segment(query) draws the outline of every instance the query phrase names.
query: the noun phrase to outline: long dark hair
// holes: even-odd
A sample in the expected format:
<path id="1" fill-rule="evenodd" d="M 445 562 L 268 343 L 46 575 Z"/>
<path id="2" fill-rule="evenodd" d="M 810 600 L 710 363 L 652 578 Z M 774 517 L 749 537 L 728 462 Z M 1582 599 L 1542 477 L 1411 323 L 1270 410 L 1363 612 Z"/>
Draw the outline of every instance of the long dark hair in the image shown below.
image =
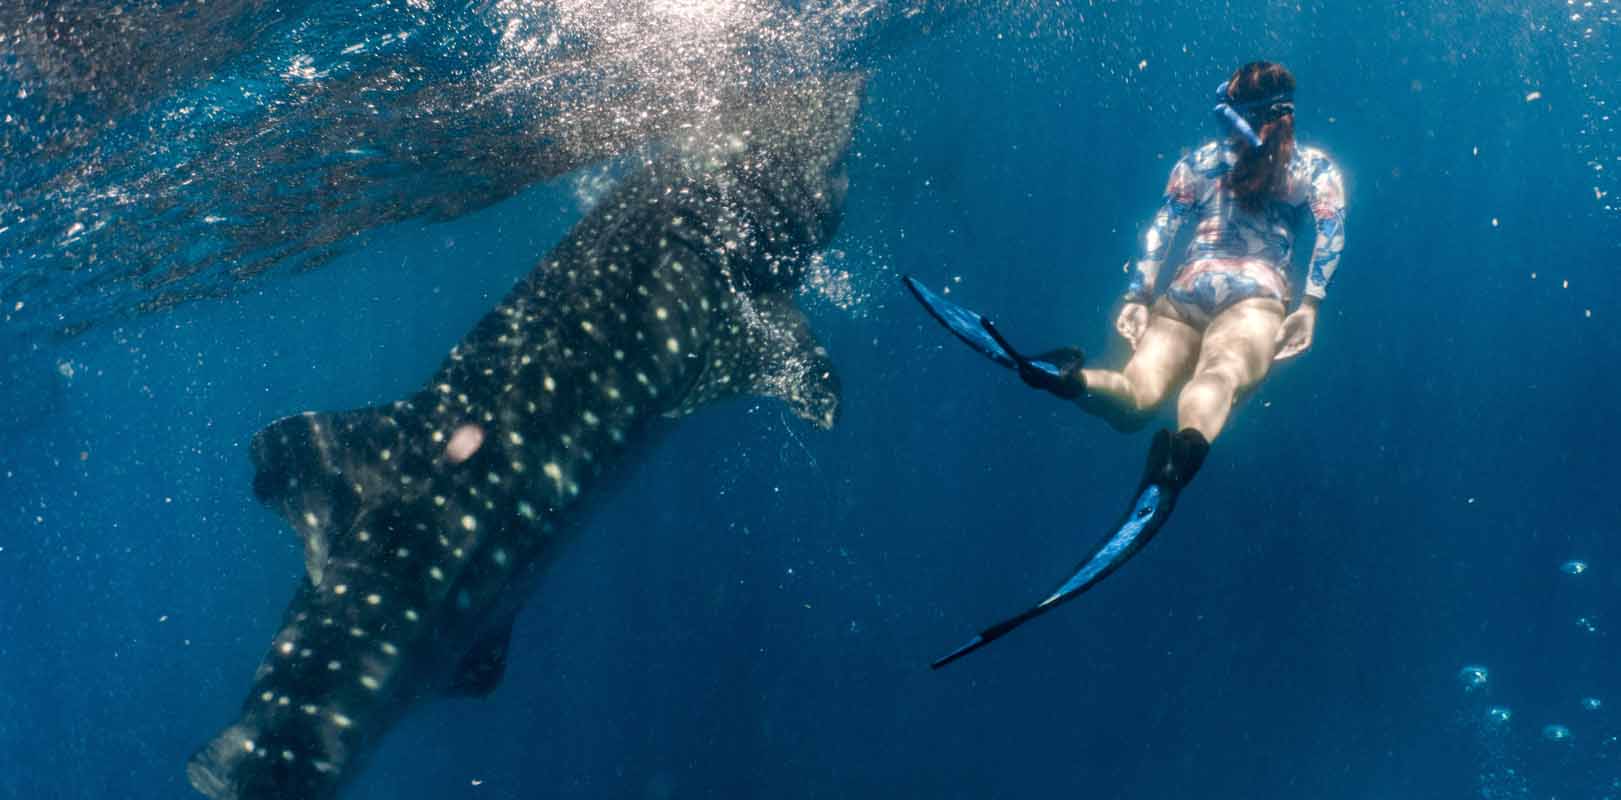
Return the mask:
<path id="1" fill-rule="evenodd" d="M 1288 166 L 1293 156 L 1295 146 L 1292 107 L 1290 112 L 1279 115 L 1259 126 L 1256 132 L 1263 141 L 1258 149 L 1240 139 L 1237 162 L 1226 180 L 1240 204 L 1252 210 L 1260 208 L 1266 200 L 1284 190 Z M 1249 103 L 1284 94 L 1291 96 L 1297 83 L 1291 73 L 1281 65 L 1271 62 L 1259 61 L 1246 64 L 1237 69 L 1228 81 L 1227 99 L 1235 104 Z"/>

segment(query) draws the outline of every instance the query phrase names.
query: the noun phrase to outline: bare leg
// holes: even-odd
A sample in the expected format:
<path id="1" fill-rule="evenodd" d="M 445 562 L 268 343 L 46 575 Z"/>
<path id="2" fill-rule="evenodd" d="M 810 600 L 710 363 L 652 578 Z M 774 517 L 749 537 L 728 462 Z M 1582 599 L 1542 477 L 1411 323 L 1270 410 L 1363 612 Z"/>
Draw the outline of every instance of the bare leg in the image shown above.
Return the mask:
<path id="1" fill-rule="evenodd" d="M 1237 401 L 1254 388 L 1266 376 L 1276 349 L 1276 336 L 1285 315 L 1284 305 L 1276 300 L 1253 298 L 1238 303 L 1218 314 L 1206 329 L 1193 377 L 1182 389 L 1178 402 L 1179 429 L 1194 428 L 1212 442 L 1220 433 Z"/>
<path id="2" fill-rule="evenodd" d="M 1156 314 L 1151 319 L 1130 360 L 1122 371 L 1091 369 L 1081 370 L 1088 393 L 1076 402 L 1084 411 L 1104 418 L 1116 427 L 1129 428 L 1128 420 L 1142 418 L 1161 403 L 1172 386 L 1186 378 L 1200 349 L 1200 334 L 1195 328 L 1172 318 Z"/>

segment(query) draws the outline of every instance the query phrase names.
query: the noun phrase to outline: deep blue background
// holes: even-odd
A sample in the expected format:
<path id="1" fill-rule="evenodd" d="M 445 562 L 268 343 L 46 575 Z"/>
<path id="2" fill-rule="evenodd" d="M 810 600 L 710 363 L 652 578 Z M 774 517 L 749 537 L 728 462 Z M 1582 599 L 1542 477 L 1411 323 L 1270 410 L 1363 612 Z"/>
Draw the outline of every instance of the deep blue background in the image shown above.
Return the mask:
<path id="1" fill-rule="evenodd" d="M 1585 39 L 1562 7 L 1425 5 L 1367 13 L 1345 4 L 1208 9 L 1126 4 L 963 22 L 879 58 L 856 145 L 848 219 L 829 262 L 854 274 L 858 305 L 805 300 L 844 377 L 844 419 L 833 433 L 810 432 L 770 401 L 734 401 L 682 422 L 561 558 L 520 619 L 505 683 L 489 700 L 434 703 L 396 729 L 351 792 L 353 798 L 480 797 L 1319 797 L 1603 797 L 1619 779 L 1621 503 L 1617 496 L 1618 217 L 1593 194 L 1621 164 L 1583 117 L 1619 94 L 1605 69 L 1615 21 Z M 11 405 L 39 409 L 30 422 L 0 429 L 0 797 L 185 798 L 184 758 L 233 716 L 303 565 L 292 533 L 251 500 L 244 444 L 280 414 L 364 405 L 403 395 L 581 213 L 566 180 L 450 223 L 386 228 L 326 270 L 85 336 L 48 354 L 74 367 L 59 398 L 37 377 Z M 1095 593 L 944 672 L 930 673 L 927 661 L 1051 587 L 1126 502 L 1147 445 L 1022 388 L 949 340 L 901 292 L 896 277 L 910 271 L 995 315 L 1020 342 L 1078 342 L 1105 362 L 1125 357 L 1110 333 L 1125 262 L 1177 155 L 1209 135 L 1208 92 L 1237 62 L 1280 59 L 1300 78 L 1298 135 L 1334 153 L 1349 178 L 1348 251 L 1307 358 L 1279 370 L 1239 414 L 1158 542 Z M 1491 669 L 1488 688 L 1466 694 L 1455 673 L 1472 662 Z M 1552 745 L 1539 735 L 1548 722 L 1568 724 L 1572 740 Z M 1483 722 L 1489 702 L 1514 709 L 1505 727 Z M 1573 556 L 1592 565 L 1581 577 L 1558 570 Z"/>

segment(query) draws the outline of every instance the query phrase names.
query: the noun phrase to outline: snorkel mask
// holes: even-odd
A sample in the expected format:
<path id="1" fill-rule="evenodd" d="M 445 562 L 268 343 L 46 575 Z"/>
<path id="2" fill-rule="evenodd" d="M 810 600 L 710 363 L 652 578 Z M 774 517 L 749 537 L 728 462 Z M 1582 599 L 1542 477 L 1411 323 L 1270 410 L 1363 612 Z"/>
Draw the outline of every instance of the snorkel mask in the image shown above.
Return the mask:
<path id="1" fill-rule="evenodd" d="M 1216 94 L 1217 104 L 1212 110 L 1225 128 L 1243 138 L 1254 148 L 1259 149 L 1262 145 L 1262 140 L 1255 128 L 1281 116 L 1292 114 L 1294 109 L 1292 92 L 1283 92 L 1251 101 L 1235 102 L 1228 98 L 1229 81 L 1224 81 L 1218 88 Z"/>

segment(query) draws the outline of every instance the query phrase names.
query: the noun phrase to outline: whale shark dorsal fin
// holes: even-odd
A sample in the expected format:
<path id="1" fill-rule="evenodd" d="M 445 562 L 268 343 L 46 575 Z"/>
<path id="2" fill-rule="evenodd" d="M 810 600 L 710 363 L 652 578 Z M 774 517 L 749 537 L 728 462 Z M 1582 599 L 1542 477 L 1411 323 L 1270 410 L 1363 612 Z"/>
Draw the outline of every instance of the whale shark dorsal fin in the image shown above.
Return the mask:
<path id="1" fill-rule="evenodd" d="M 773 292 L 750 296 L 738 295 L 730 322 L 736 333 L 717 348 L 696 385 L 670 416 L 685 415 L 710 402 L 739 394 L 750 394 L 782 400 L 796 416 L 826 430 L 836 424 L 840 403 L 840 381 L 825 348 L 815 337 L 806 318 L 786 293 Z"/>
<path id="2" fill-rule="evenodd" d="M 379 464 L 405 455 L 399 446 L 401 435 L 396 419 L 403 404 L 335 413 L 306 413 L 280 419 L 256 433 L 250 451 L 255 466 L 254 493 L 258 500 L 276 511 L 303 537 L 306 567 L 311 584 L 319 586 L 334 546 L 354 525 L 362 511 L 399 491 L 397 482 L 386 480 L 387 473 Z"/>
<path id="3" fill-rule="evenodd" d="M 492 626 L 469 649 L 458 664 L 447 691 L 453 695 L 484 697 L 495 690 L 504 676 L 515 614 L 509 614 Z"/>

